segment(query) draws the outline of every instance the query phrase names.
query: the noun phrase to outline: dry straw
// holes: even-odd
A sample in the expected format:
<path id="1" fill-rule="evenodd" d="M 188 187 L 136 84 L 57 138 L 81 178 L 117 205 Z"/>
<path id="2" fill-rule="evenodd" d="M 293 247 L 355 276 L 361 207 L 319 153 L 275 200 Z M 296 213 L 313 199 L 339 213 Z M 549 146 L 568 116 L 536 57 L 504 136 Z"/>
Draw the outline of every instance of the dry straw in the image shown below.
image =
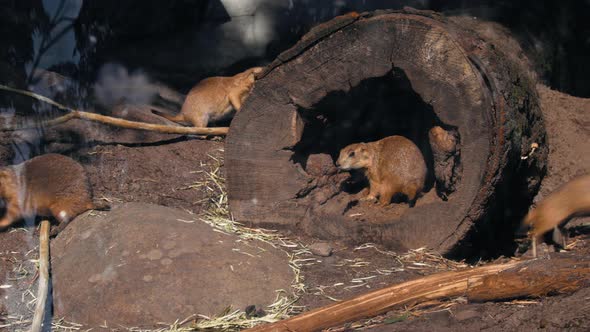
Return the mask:
<path id="1" fill-rule="evenodd" d="M 295 304 L 301 294 L 306 290 L 301 272 L 301 268 L 305 258 L 300 257 L 311 254 L 304 246 L 287 238 L 272 230 L 249 228 L 234 220 L 229 210 L 226 190 L 225 179 L 222 173 L 223 165 L 223 149 L 219 149 L 215 155 L 208 155 L 213 162 L 207 169 L 195 172 L 205 174 L 205 181 L 195 183 L 185 188 L 206 190 L 209 194 L 208 206 L 200 220 L 208 224 L 218 231 L 237 236 L 243 241 L 251 242 L 259 241 L 281 250 L 287 255 L 289 265 L 293 271 L 294 277 L 290 290 L 277 290 L 276 301 L 265 309 L 265 315 L 261 317 L 250 317 L 243 311 L 229 308 L 222 313 L 214 317 L 198 316 L 190 327 L 194 330 L 214 330 L 233 331 L 253 327 L 259 324 L 275 322 L 302 312 L 304 308 Z"/>

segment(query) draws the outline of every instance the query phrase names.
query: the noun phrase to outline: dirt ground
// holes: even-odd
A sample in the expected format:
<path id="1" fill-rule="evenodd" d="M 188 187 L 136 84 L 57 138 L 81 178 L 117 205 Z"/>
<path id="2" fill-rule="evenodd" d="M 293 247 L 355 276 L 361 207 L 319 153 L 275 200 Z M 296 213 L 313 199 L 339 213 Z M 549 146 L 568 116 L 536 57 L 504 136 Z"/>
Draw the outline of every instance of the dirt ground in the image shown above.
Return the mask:
<path id="1" fill-rule="evenodd" d="M 223 141 L 191 139 L 167 144 L 123 145 L 101 145 L 75 151 L 72 156 L 81 161 L 89 173 L 96 197 L 110 200 L 114 204 L 133 201 L 159 204 L 182 209 L 199 215 L 207 205 L 214 189 L 204 184 L 208 175 L 204 170 L 218 170 L 222 176 Z M 398 310 L 373 319 L 349 324 L 330 330 L 343 331 L 368 328 L 372 331 L 450 331 L 460 330 L 513 331 L 517 330 L 538 331 L 590 331 L 590 289 L 583 289 L 573 294 L 510 302 L 471 304 L 460 298 L 426 307 Z M 461 268 L 467 264 L 446 260 L 431 252 L 420 250 L 403 253 L 392 253 L 370 244 L 354 248 L 341 243 L 329 243 L 334 253 L 329 257 L 309 255 L 299 261 L 307 290 L 298 303 L 310 309 L 354 296 L 364 292 L 433 273 Z M 549 167 L 538 198 L 542 197 L 562 183 L 577 175 L 590 172 L 590 99 L 575 98 L 539 85 L 550 145 Z M 0 234 L 0 330 L 26 330 L 29 324 L 36 281 L 34 260 L 37 256 L 37 231 L 33 228 L 21 226 Z M 590 253 L 587 234 L 576 234 L 571 240 L 574 250 Z M 294 234 L 285 234 L 294 240 L 310 246 L 315 240 Z M 575 221 L 577 225 L 589 222 L 587 218 Z"/>
<path id="2" fill-rule="evenodd" d="M 411 312 L 398 311 L 373 319 L 375 326 L 371 331 L 455 331 L 459 330 L 472 331 L 586 331 L 590 330 L 590 289 L 582 289 L 570 295 L 562 295 L 527 301 L 516 301 L 495 303 L 473 304 L 462 303 L 460 299 L 452 306 L 442 305 L 427 309 L 425 314 L 416 315 Z M 535 201 L 538 201 L 565 182 L 576 176 L 590 172 L 590 106 L 590 99 L 573 97 L 538 84 L 537 89 L 540 94 L 550 149 L 547 173 Z M 568 225 L 572 250 L 579 250 L 582 255 L 589 253 L 590 240 L 584 230 L 581 235 L 579 225 L 587 225 L 590 221 L 590 217 L 573 219 Z M 349 327 L 340 327 L 345 330 Z"/>

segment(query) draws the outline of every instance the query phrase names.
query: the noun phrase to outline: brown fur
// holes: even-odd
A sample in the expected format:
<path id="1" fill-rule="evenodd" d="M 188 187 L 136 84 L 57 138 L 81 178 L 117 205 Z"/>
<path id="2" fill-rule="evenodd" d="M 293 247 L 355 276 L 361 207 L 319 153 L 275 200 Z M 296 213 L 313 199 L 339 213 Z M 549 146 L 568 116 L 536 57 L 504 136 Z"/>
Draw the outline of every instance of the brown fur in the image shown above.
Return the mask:
<path id="1" fill-rule="evenodd" d="M 379 197 L 380 205 L 386 205 L 390 203 L 393 196 L 397 193 L 401 193 L 407 196 L 410 206 L 414 204 L 417 197 L 423 190 L 427 169 L 422 153 L 412 141 L 402 136 L 390 136 L 375 142 L 353 144 L 346 147 L 341 150 L 337 163 L 340 169 L 346 170 L 355 169 L 364 169 L 370 185 L 369 195 L 364 199 L 375 200 Z"/>
<path id="2" fill-rule="evenodd" d="M 186 98 L 180 112 L 176 116 L 168 115 L 158 111 L 153 110 L 154 113 L 172 121 L 185 124 L 191 124 L 195 127 L 206 127 L 209 121 L 219 120 L 225 117 L 233 110 L 239 111 L 243 102 L 248 95 L 254 83 L 255 79 L 254 75 L 262 71 L 262 67 L 254 67 L 230 77 L 211 77 L 201 81 L 191 89 Z"/>
<path id="3" fill-rule="evenodd" d="M 451 131 L 447 131 L 439 126 L 432 127 L 428 134 L 433 157 L 434 174 L 436 181 L 436 189 L 439 195 L 445 200 L 449 194 L 454 191 L 457 183 L 459 170 L 457 169 L 459 160 L 459 151 L 457 151 L 458 140 L 456 134 Z"/>
<path id="4" fill-rule="evenodd" d="M 5 204 L 5 213 L 0 219 L 0 229 L 6 228 L 15 222 L 26 217 L 43 216 L 52 216 L 60 223 L 54 234 L 63 229 L 76 216 L 90 209 L 108 209 L 108 204 L 95 204 L 92 200 L 92 194 L 88 179 L 84 169 L 79 163 L 68 157 L 57 154 L 47 154 L 30 159 L 22 164 L 0 168 L 0 198 Z"/>
<path id="5" fill-rule="evenodd" d="M 429 132 L 429 140 L 434 154 L 450 154 L 454 152 L 457 144 L 456 139 L 451 133 L 445 130 L 439 126 L 434 126 Z"/>
<path id="6" fill-rule="evenodd" d="M 528 233 L 533 242 L 533 253 L 536 257 L 536 243 L 541 239 L 544 234 L 553 229 L 566 222 L 572 217 L 582 215 L 590 214 L 590 173 L 576 178 L 566 183 L 550 194 L 545 198 L 533 209 L 527 214 L 523 221 L 523 225 L 530 228 Z"/>

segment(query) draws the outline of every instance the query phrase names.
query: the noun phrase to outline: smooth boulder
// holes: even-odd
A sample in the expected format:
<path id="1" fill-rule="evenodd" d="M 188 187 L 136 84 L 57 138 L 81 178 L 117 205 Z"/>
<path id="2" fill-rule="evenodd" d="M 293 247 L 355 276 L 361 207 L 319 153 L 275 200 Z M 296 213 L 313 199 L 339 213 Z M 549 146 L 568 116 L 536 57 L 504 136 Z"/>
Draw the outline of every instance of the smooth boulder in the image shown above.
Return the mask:
<path id="1" fill-rule="evenodd" d="M 64 317 L 70 321 L 91 326 L 132 326 L 143 327 L 152 326 L 159 322 L 172 323 L 194 314 L 213 315 L 218 314 L 229 306 L 242 309 L 249 305 L 263 306 L 274 303 L 278 289 L 289 290 L 294 276 L 288 264 L 288 257 L 284 252 L 259 241 L 244 241 L 235 236 L 214 231 L 212 227 L 183 211 L 156 205 L 137 203 L 127 203 L 113 207 L 113 211 L 87 212 L 76 219 L 51 242 L 54 317 Z"/>

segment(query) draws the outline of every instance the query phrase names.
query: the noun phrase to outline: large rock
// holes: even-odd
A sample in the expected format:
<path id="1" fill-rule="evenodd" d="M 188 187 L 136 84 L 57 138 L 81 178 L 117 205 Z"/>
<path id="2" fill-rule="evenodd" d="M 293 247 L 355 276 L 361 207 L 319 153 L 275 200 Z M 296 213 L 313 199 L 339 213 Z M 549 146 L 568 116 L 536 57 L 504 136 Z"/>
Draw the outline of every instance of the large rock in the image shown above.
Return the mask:
<path id="1" fill-rule="evenodd" d="M 229 305 L 242 309 L 251 304 L 262 306 L 274 303 L 277 289 L 289 289 L 293 277 L 286 254 L 263 243 L 239 241 L 237 237 L 216 232 L 208 225 L 200 221 L 188 222 L 194 220 L 194 216 L 179 210 L 150 204 L 128 203 L 115 207 L 111 212 L 87 213 L 74 220 L 52 243 L 51 251 L 52 259 L 54 316 L 89 325 L 102 325 L 106 322 L 108 326 L 149 326 L 159 322 L 170 323 L 196 313 L 207 315 L 218 314 Z"/>

